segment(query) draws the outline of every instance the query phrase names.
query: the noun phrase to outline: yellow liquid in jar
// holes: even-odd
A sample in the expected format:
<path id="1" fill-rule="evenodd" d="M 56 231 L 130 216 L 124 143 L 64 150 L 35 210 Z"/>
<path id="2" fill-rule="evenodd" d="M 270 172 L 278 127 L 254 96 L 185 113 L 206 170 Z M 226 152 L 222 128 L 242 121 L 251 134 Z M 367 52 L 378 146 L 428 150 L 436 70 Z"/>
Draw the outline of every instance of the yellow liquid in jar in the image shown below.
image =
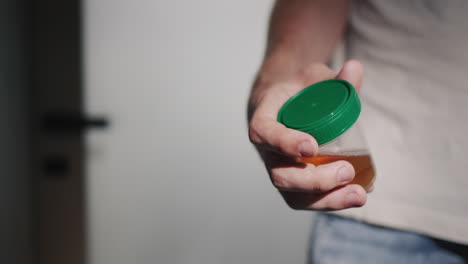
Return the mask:
<path id="1" fill-rule="evenodd" d="M 369 190 L 375 180 L 375 171 L 370 155 L 366 154 L 362 155 L 355 155 L 345 154 L 341 155 L 329 154 L 319 154 L 318 156 L 312 157 L 303 157 L 299 158 L 300 162 L 308 163 L 312 164 L 316 166 L 329 163 L 340 160 L 345 160 L 351 163 L 355 170 L 355 178 L 348 184 L 357 184 L 361 185 L 364 189 Z"/>

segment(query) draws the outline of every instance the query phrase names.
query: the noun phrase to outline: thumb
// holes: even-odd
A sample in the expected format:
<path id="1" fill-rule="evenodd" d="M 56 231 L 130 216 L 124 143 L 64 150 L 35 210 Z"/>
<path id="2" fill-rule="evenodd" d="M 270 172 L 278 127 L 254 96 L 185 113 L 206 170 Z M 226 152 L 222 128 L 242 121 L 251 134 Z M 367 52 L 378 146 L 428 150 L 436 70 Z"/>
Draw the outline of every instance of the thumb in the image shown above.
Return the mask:
<path id="1" fill-rule="evenodd" d="M 336 78 L 343 79 L 351 83 L 355 88 L 358 91 L 358 93 L 361 87 L 363 76 L 363 66 L 359 61 L 355 60 L 348 60 L 343 66 Z"/>

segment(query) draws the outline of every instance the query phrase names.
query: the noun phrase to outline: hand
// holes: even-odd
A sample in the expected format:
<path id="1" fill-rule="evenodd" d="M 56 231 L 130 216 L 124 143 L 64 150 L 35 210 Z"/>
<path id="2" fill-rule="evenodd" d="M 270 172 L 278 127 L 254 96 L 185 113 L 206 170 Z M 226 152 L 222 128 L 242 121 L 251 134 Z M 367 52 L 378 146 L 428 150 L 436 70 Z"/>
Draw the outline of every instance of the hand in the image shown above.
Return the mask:
<path id="1" fill-rule="evenodd" d="M 249 137 L 263 159 L 273 185 L 278 189 L 289 206 L 294 209 L 309 210 L 338 210 L 365 205 L 367 196 L 366 192 L 361 186 L 354 184 L 345 185 L 354 179 L 355 172 L 351 164 L 345 161 L 338 161 L 324 165 L 316 166 L 297 162 L 297 157 L 316 156 L 319 148 L 315 139 L 310 135 L 300 131 L 287 128 L 276 120 L 278 111 L 289 98 L 308 85 L 324 80 L 334 78 L 339 78 L 347 80 L 358 90 L 361 84 L 363 69 L 359 61 L 351 60 L 346 63 L 338 75 L 323 64 L 315 64 L 298 73 L 281 75 L 276 74 L 273 79 L 259 78 L 254 85 L 250 99 L 249 108 Z"/>

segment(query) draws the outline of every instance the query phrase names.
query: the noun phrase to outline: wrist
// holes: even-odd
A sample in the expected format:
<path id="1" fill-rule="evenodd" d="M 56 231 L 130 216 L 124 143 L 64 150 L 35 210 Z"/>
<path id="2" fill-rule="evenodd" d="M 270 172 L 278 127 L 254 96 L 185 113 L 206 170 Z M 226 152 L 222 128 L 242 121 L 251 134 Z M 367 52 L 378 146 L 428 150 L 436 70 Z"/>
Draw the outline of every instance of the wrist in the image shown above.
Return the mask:
<path id="1" fill-rule="evenodd" d="M 301 59 L 290 51 L 280 51 L 282 52 L 277 52 L 266 55 L 260 68 L 258 74 L 259 80 L 268 80 L 281 79 L 285 77 L 290 76 L 305 66 Z"/>
<path id="2" fill-rule="evenodd" d="M 321 62 L 313 62 L 305 65 L 294 63 L 290 64 L 286 60 L 283 64 L 280 59 L 274 60 L 266 60 L 260 69 L 253 85 L 249 102 L 254 104 L 260 101 L 267 94 L 275 90 L 274 93 L 282 93 L 292 95 L 291 91 L 297 91 L 297 87 L 303 88 L 316 82 L 336 77 L 336 74 L 327 65 Z"/>
<path id="3" fill-rule="evenodd" d="M 299 79 L 304 78 L 304 75 L 308 74 L 321 68 L 327 67 L 325 58 L 319 58 L 315 56 L 311 58 L 302 52 L 299 52 L 294 49 L 283 49 L 273 52 L 267 53 L 259 70 L 257 76 L 257 82 L 258 84 L 288 81 L 292 79 Z"/>

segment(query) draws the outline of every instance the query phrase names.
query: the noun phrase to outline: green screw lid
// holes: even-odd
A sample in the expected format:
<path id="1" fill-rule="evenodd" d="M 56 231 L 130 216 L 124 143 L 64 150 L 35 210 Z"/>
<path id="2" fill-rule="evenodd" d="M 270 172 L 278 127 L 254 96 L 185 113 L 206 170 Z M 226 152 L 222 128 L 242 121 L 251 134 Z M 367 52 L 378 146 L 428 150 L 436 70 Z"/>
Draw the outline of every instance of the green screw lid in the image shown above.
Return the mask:
<path id="1" fill-rule="evenodd" d="M 287 127 L 305 132 L 313 136 L 317 141 L 320 146 L 338 137 L 353 125 L 359 116 L 361 110 L 361 106 L 359 98 L 353 86 L 347 81 L 340 79 L 332 79 L 316 83 L 305 88 L 292 97 L 283 105 L 278 114 L 277 120 Z"/>

